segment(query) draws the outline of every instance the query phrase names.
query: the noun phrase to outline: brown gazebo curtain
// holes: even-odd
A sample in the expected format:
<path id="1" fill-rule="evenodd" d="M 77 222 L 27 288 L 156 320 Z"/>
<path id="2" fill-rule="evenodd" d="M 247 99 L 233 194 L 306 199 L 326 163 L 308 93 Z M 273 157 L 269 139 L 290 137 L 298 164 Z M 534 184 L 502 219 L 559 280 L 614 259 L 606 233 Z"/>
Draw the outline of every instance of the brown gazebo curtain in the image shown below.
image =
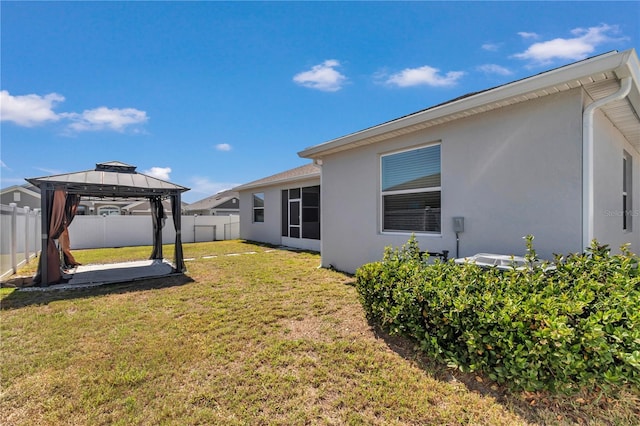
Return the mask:
<path id="1" fill-rule="evenodd" d="M 62 233 L 65 229 L 65 216 L 66 194 L 63 190 L 57 189 L 54 191 L 45 190 L 41 196 L 45 197 L 46 214 L 49 216 L 48 225 L 49 223 L 46 247 L 47 253 L 47 273 L 46 278 L 47 282 L 43 284 L 58 283 L 62 278 L 60 267 L 60 255 L 54 240 L 59 238 Z M 42 274 L 43 262 L 43 255 L 39 260 L 38 270 L 34 278 L 34 283 L 40 283 Z"/>
<path id="2" fill-rule="evenodd" d="M 65 206 L 65 226 L 63 231 L 59 238 L 60 247 L 62 252 L 62 263 L 63 268 L 71 268 L 80 265 L 75 259 L 71 252 L 70 239 L 68 229 L 76 214 L 81 197 L 76 194 L 67 194 Z"/>

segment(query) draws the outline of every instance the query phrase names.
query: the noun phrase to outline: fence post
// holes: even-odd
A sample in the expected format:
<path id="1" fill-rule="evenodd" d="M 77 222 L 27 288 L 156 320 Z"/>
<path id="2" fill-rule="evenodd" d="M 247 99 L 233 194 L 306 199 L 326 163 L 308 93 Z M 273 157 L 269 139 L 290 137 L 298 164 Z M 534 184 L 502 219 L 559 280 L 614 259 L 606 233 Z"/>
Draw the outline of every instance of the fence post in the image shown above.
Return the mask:
<path id="1" fill-rule="evenodd" d="M 40 209 L 36 207 L 33 211 L 34 217 L 34 226 L 33 224 L 34 234 L 33 239 L 34 245 L 34 255 L 37 256 L 39 251 L 42 249 L 39 247 L 40 240 L 39 235 L 40 237 L 40 224 L 39 219 Z"/>
<path id="2" fill-rule="evenodd" d="M 24 243 L 25 243 L 24 249 L 25 261 L 28 264 L 30 260 L 29 243 L 29 234 L 30 208 L 27 206 L 24 207 L 25 223 L 25 239 Z"/>
<path id="3" fill-rule="evenodd" d="M 11 209 L 11 213 L 10 248 L 10 254 L 11 266 L 14 274 L 17 272 L 17 203 L 10 203 L 9 206 Z"/>

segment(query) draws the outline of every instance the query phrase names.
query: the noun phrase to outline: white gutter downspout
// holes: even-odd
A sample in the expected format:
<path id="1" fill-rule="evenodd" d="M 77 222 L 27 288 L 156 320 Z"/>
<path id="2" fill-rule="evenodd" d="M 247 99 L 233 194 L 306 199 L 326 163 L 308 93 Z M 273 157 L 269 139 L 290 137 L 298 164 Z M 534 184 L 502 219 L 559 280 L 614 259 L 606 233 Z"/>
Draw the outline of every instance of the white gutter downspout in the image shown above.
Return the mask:
<path id="1" fill-rule="evenodd" d="M 596 101 L 588 105 L 583 112 L 583 204 L 582 222 L 583 226 L 582 248 L 589 246 L 594 238 L 594 221 L 595 215 L 594 192 L 594 136 L 593 119 L 595 110 L 610 102 L 622 99 L 628 95 L 632 86 L 632 77 L 626 77 L 621 80 L 621 84 L 620 88 L 617 92 Z"/>
<path id="2" fill-rule="evenodd" d="M 312 163 L 319 167 L 321 172 L 320 177 L 320 247 L 321 263 L 319 267 L 324 267 L 324 260 L 323 258 L 324 254 L 323 243 L 324 239 L 322 235 L 325 228 L 322 224 L 326 222 L 323 217 L 324 208 L 323 210 L 324 203 L 323 194 L 324 194 L 323 185 L 323 168 L 322 170 L 323 160 L 321 159 L 314 159 Z"/>

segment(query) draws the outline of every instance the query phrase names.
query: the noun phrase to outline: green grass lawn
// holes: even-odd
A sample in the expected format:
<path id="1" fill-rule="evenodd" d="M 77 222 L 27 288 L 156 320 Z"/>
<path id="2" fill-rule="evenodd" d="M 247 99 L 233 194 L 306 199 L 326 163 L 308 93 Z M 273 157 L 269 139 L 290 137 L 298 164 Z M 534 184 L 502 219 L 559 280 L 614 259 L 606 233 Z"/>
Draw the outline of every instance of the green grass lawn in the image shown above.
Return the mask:
<path id="1" fill-rule="evenodd" d="M 67 292 L 17 292 L 11 289 L 1 289 L 1 400 L 3 425 L 35 424 L 248 425 L 415 425 L 638 424 L 639 393 L 632 388 L 615 397 L 593 390 L 571 398 L 539 394 L 510 394 L 479 375 L 466 375 L 428 361 L 415 351 L 411 342 L 376 331 L 366 321 L 350 276 L 317 267 L 321 259 L 316 254 L 278 250 L 239 241 L 184 244 L 188 270 L 187 275 Z M 80 263 L 99 263 L 144 259 L 151 253 L 150 247 L 73 251 Z M 36 266 L 34 261 L 19 273 L 31 274 Z M 165 245 L 165 257 L 172 257 L 172 248 Z"/>

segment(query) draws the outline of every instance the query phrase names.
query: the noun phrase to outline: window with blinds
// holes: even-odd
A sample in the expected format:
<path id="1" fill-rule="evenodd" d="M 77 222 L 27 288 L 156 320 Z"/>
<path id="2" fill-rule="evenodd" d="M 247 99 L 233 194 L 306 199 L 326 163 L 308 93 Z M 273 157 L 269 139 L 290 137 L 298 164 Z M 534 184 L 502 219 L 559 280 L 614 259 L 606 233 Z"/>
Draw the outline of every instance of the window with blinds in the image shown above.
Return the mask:
<path id="1" fill-rule="evenodd" d="M 382 231 L 402 231 L 432 233 L 440 233 L 441 229 L 441 148 L 440 144 L 385 155 L 381 156 L 381 181 Z"/>

